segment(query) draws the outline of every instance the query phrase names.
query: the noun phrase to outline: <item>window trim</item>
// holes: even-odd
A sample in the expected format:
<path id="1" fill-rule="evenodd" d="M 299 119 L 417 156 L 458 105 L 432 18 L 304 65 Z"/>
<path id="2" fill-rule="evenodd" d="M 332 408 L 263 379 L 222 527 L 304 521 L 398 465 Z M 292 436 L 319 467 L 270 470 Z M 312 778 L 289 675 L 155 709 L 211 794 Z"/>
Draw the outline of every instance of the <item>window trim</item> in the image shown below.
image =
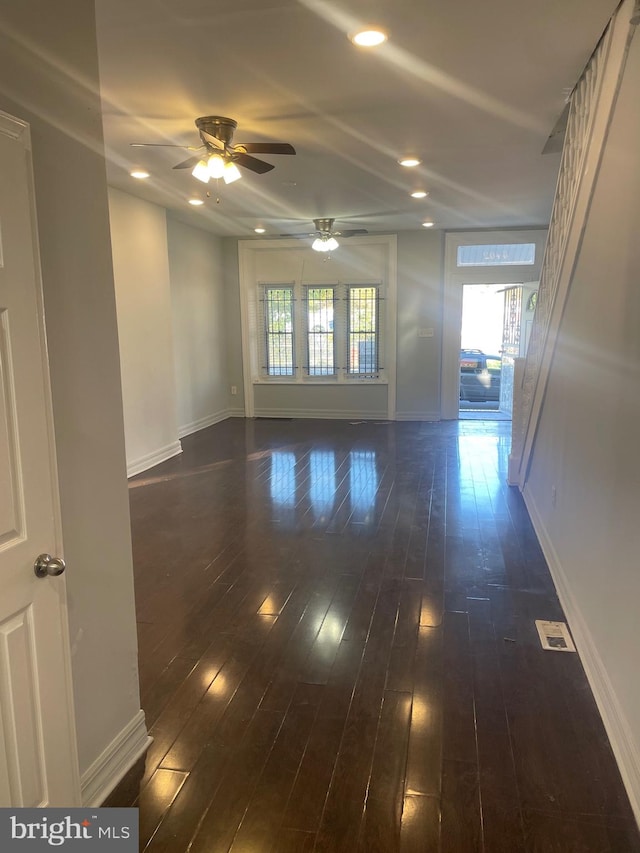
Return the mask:
<path id="1" fill-rule="evenodd" d="M 295 289 L 293 283 L 278 283 L 276 284 L 269 284 L 264 287 L 259 298 L 261 319 L 260 326 L 261 326 L 262 360 L 265 362 L 262 369 L 266 376 L 279 378 L 295 376 L 296 366 L 296 345 L 295 302 Z M 270 317 L 267 307 L 268 303 L 268 293 L 274 291 L 290 291 L 292 326 L 290 333 L 292 358 L 291 373 L 270 373 L 270 353 L 271 349 L 269 340 L 271 333 L 268 325 Z"/>
<path id="2" fill-rule="evenodd" d="M 255 287 L 255 300 L 258 306 L 264 305 L 264 295 L 268 289 L 291 288 L 293 292 L 293 321 L 294 363 L 292 375 L 267 374 L 267 365 L 258 363 L 258 371 L 251 381 L 253 385 L 268 384 L 305 385 L 388 384 L 384 362 L 385 342 L 385 330 L 380 303 L 386 300 L 384 286 L 381 281 L 357 281 L 294 282 L 281 282 L 259 281 Z M 309 288 L 334 289 L 334 349 L 335 369 L 333 374 L 313 375 L 309 373 L 308 360 L 306 356 L 308 322 L 307 295 Z M 376 373 L 350 373 L 349 367 L 349 295 L 352 289 L 376 288 L 376 316 L 378 327 L 376 334 Z M 258 351 L 265 352 L 266 332 L 264 323 L 261 316 L 256 335 Z"/>
<path id="3" fill-rule="evenodd" d="M 310 274 L 321 259 L 307 244 L 295 239 L 267 240 L 248 239 L 237 241 L 242 363 L 244 398 L 244 417 L 251 418 L 255 416 L 256 407 L 255 386 L 282 385 L 304 387 L 315 385 L 338 385 L 334 378 L 315 377 L 313 383 L 305 383 L 279 377 L 266 378 L 261 376 L 257 367 L 257 319 L 255 289 L 257 282 L 266 280 L 272 270 L 285 273 L 279 277 L 282 284 L 295 269 L 302 276 L 306 267 L 307 273 L 303 283 L 327 283 L 326 276 Z M 393 234 L 353 236 L 348 242 L 350 268 L 355 263 L 365 269 L 375 270 L 377 282 L 385 287 L 383 308 L 381 314 L 384 324 L 385 371 L 377 380 L 352 378 L 341 383 L 342 387 L 348 384 L 352 388 L 361 387 L 386 386 L 387 419 L 395 420 L 397 385 L 396 379 L 397 249 L 397 236 Z M 341 274 L 348 265 L 341 263 L 340 253 L 336 252 L 334 270 Z M 359 276 L 358 284 L 368 283 L 365 276 Z M 230 309 L 233 310 L 233 295 L 230 291 Z"/>
<path id="4" fill-rule="evenodd" d="M 306 306 L 303 315 L 305 334 L 305 344 L 303 348 L 305 355 L 303 367 L 305 377 L 314 381 L 321 379 L 333 380 L 337 375 L 339 370 L 338 345 L 338 335 L 336 335 L 336 316 L 339 312 L 338 297 L 337 291 L 338 287 L 335 283 L 322 284 L 318 283 L 302 284 L 302 304 Z M 333 327 L 330 331 L 332 342 L 333 370 L 329 373 L 311 374 L 311 355 L 309 345 L 309 336 L 316 333 L 310 327 L 309 294 L 310 290 L 332 290 L 331 300 L 333 304 Z M 326 330 L 323 334 L 330 334 Z"/>

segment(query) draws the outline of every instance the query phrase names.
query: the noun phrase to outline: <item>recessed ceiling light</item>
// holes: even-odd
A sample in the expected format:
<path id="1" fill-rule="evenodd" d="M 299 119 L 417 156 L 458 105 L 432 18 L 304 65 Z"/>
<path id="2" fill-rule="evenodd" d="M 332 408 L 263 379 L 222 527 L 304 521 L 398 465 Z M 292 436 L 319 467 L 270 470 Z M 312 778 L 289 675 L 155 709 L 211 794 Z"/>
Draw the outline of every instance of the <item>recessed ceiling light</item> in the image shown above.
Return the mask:
<path id="1" fill-rule="evenodd" d="M 130 176 L 137 179 L 145 179 L 150 177 L 150 173 L 144 170 L 140 169 L 135 169 L 130 172 Z"/>
<path id="2" fill-rule="evenodd" d="M 188 200 L 188 203 L 194 206 L 200 206 L 204 204 L 204 200 L 197 198 L 192 198 Z"/>
<path id="3" fill-rule="evenodd" d="M 420 165 L 421 161 L 414 157 L 406 157 L 397 161 L 401 166 L 408 167 L 414 167 Z"/>
<path id="4" fill-rule="evenodd" d="M 421 199 L 427 197 L 429 193 L 425 191 L 419 190 L 411 193 L 411 197 L 418 199 Z"/>
<path id="5" fill-rule="evenodd" d="M 434 222 L 431 220 L 427 220 L 422 223 L 423 227 L 428 228 L 430 228 L 434 226 Z"/>
<path id="6" fill-rule="evenodd" d="M 257 227 L 253 230 L 258 234 L 264 234 L 266 231 L 266 229 L 262 227 Z"/>
<path id="7" fill-rule="evenodd" d="M 389 36 L 381 29 L 377 27 L 366 27 L 354 33 L 349 36 L 350 40 L 356 45 L 364 47 L 372 47 L 377 46 L 385 42 Z"/>

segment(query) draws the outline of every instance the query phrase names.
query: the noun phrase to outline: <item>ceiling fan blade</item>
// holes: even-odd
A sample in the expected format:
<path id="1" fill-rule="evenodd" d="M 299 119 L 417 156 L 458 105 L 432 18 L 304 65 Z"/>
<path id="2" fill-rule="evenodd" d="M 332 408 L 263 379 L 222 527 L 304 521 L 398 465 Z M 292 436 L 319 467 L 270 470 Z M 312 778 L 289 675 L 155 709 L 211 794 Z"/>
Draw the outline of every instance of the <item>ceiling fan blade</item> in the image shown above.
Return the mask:
<path id="1" fill-rule="evenodd" d="M 268 154 L 266 153 L 279 154 L 287 154 L 294 155 L 296 152 L 293 146 L 287 143 L 267 143 L 241 143 L 233 147 L 242 152 Z"/>
<path id="2" fill-rule="evenodd" d="M 259 174 L 262 174 L 272 170 L 274 166 L 266 162 L 242 153 L 233 154 L 233 161 L 242 166 L 250 170 Z"/>
<path id="3" fill-rule="evenodd" d="M 200 131 L 200 135 L 203 141 L 207 143 L 220 150 L 225 150 L 225 143 L 216 137 L 209 133 L 201 129 Z"/>
<path id="4" fill-rule="evenodd" d="M 193 168 L 201 160 L 200 155 L 197 155 L 190 157 L 174 166 L 173 165 L 173 169 L 184 169 Z"/>
<path id="5" fill-rule="evenodd" d="M 305 233 L 284 233 L 277 235 L 281 237 L 300 239 L 308 238 L 312 237 L 317 236 L 316 233 L 309 234 Z"/>
<path id="6" fill-rule="evenodd" d="M 354 236 L 367 234 L 369 232 L 365 229 L 348 229 L 346 230 L 342 230 L 340 233 L 341 236 L 346 238 Z"/>
<path id="7" fill-rule="evenodd" d="M 173 144 L 157 143 L 130 143 L 130 147 L 172 147 L 179 148 L 187 150 L 198 150 L 204 146 L 194 146 Z"/>

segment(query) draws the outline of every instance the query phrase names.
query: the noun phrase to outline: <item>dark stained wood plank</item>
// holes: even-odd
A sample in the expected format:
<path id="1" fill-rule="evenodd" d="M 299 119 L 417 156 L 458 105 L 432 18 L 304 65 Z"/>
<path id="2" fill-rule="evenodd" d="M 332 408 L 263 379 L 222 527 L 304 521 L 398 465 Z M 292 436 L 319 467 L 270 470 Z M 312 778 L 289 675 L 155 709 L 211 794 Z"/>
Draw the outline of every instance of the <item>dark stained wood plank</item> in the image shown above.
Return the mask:
<path id="1" fill-rule="evenodd" d="M 441 807 L 442 811 L 441 824 L 441 853 L 482 853 L 484 847 L 483 843 L 480 804 L 480 786 L 477 764 L 446 759 L 443 763 L 442 794 Z"/>
<path id="2" fill-rule="evenodd" d="M 280 825 L 307 743 L 323 690 L 322 686 L 302 684 L 297 689 L 245 812 L 230 849 L 235 853 L 247 853 L 262 848 L 267 849 L 276 844 Z"/>
<path id="3" fill-rule="evenodd" d="M 315 834 L 303 832 L 296 830 L 285 829 L 280 831 L 278 838 L 274 845 L 271 849 L 272 853 L 312 853 L 315 842 Z"/>
<path id="4" fill-rule="evenodd" d="M 139 841 L 140 849 L 144 849 L 156 831 L 165 814 L 175 799 L 187 779 L 188 773 L 169 770 L 158 769 L 141 793 L 136 805 L 139 810 Z"/>
<path id="5" fill-rule="evenodd" d="M 543 853 L 604 853 L 615 853 L 610 846 L 605 828 L 572 816 L 566 816 L 559 813 L 551 814 L 528 809 L 524 809 L 524 819 L 526 850 Z"/>
<path id="6" fill-rule="evenodd" d="M 282 724 L 282 715 L 278 712 L 259 710 L 255 714 L 253 724 L 233 754 L 233 759 L 227 762 L 207 811 L 198 827 L 190 848 L 190 853 L 227 853 L 233 840 L 255 788 L 258 779 L 268 759 L 272 747 Z"/>
<path id="7" fill-rule="evenodd" d="M 400 853 L 440 853 L 440 801 L 439 797 L 416 795 L 405 796 L 403 807 L 399 848 Z"/>
<path id="8" fill-rule="evenodd" d="M 399 693 L 386 690 L 381 711 L 364 813 L 357 847 L 365 851 L 385 851 L 397 849 L 399 843 L 400 827 L 403 803 L 404 783 L 412 699 L 411 693 Z"/>
<path id="9" fill-rule="evenodd" d="M 442 755 L 443 697 L 442 647 L 443 639 L 443 628 L 427 628 L 419 628 L 414 665 L 414 682 L 405 785 L 405 794 L 434 796 L 439 798 L 441 789 Z"/>

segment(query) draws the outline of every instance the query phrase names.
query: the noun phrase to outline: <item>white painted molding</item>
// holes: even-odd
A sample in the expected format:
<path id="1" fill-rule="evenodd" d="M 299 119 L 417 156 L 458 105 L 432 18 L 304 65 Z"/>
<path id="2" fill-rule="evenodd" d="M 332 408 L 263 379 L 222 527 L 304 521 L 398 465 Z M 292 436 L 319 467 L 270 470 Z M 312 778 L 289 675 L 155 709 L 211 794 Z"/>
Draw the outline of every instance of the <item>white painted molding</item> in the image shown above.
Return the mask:
<path id="1" fill-rule="evenodd" d="M 306 409 L 268 409 L 262 408 L 255 410 L 254 418 L 290 419 L 290 418 L 303 419 L 328 419 L 358 421 L 373 421 L 388 420 L 386 410 L 375 413 L 368 412 L 364 414 L 360 411 L 334 410 L 320 410 L 314 411 Z"/>
<path id="2" fill-rule="evenodd" d="M 178 432 L 179 438 L 183 438 L 194 433 L 234 416 L 230 413 L 237 411 L 229 408 L 216 412 L 192 422 L 179 427 Z"/>
<path id="3" fill-rule="evenodd" d="M 406 412 L 397 412 L 396 415 L 395 420 L 400 421 L 415 421 L 434 422 L 440 420 L 440 412 L 408 411 Z"/>
<path id="4" fill-rule="evenodd" d="M 131 768 L 146 751 L 152 741 L 147 732 L 144 711 L 140 710 L 82 775 L 81 782 L 82 805 L 88 807 L 97 807 L 101 804 Z"/>
<path id="5" fill-rule="evenodd" d="M 0 134 L 7 136 L 12 139 L 21 141 L 23 146 L 27 151 L 31 151 L 31 146 L 30 127 L 28 123 L 3 111 L 0 111 Z"/>
<path id="6" fill-rule="evenodd" d="M 127 464 L 127 476 L 130 477 L 142 472 L 181 453 L 182 453 L 182 446 L 179 440 L 168 445 L 132 461 Z"/>
<path id="7" fill-rule="evenodd" d="M 640 750 L 618 701 L 616 694 L 587 623 L 573 595 L 571 587 L 545 526 L 534 499 L 525 486 L 523 497 L 547 563 L 584 669 L 598 708 L 623 780 L 636 820 L 640 826 Z"/>

